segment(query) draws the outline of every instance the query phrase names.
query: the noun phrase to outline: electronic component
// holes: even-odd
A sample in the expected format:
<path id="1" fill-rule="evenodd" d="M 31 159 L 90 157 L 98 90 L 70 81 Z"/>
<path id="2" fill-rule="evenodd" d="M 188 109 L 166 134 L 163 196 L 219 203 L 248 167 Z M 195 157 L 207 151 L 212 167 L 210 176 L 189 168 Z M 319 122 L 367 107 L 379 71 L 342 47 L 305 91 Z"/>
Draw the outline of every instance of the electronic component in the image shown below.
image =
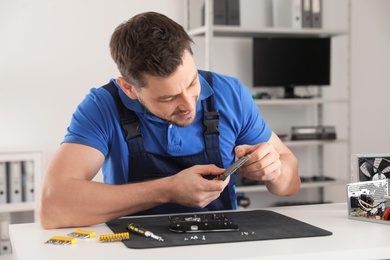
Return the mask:
<path id="1" fill-rule="evenodd" d="M 227 169 L 225 173 L 219 176 L 218 175 L 218 179 L 223 180 L 223 181 L 229 176 L 232 174 L 241 167 L 244 163 L 250 159 L 250 155 L 246 155 L 238 160 L 234 163 Z"/>
<path id="2" fill-rule="evenodd" d="M 232 220 L 228 218 L 223 214 L 218 213 L 218 214 L 214 213 L 212 214 L 199 214 L 183 215 L 169 216 L 169 230 L 176 232 L 205 232 L 228 231 L 238 231 L 238 225 Z"/>
<path id="3" fill-rule="evenodd" d="M 333 126 L 293 126 L 291 129 L 291 140 L 335 140 L 336 138 L 336 134 L 335 127 Z"/>
<path id="4" fill-rule="evenodd" d="M 389 217 L 390 202 L 389 191 L 389 179 L 384 179 L 380 180 L 351 183 L 347 184 L 347 189 L 348 217 L 351 219 L 378 222 L 386 224 L 390 224 Z"/>
<path id="5" fill-rule="evenodd" d="M 158 236 L 154 234 L 150 231 L 143 228 L 139 225 L 138 224 L 130 223 L 127 227 L 128 230 L 134 232 L 138 234 L 140 234 L 146 237 L 149 237 L 155 239 L 159 241 L 164 241 L 164 239 L 160 236 Z"/>
<path id="6" fill-rule="evenodd" d="M 77 239 L 75 238 L 59 236 L 54 236 L 49 239 L 49 240 L 44 243 L 48 244 L 63 245 L 68 245 L 75 244 L 77 241 Z"/>
<path id="7" fill-rule="evenodd" d="M 130 239 L 130 235 L 129 232 L 121 232 L 123 233 L 118 233 L 108 234 L 100 235 L 99 238 L 99 242 L 115 242 L 122 241 Z"/>
<path id="8" fill-rule="evenodd" d="M 95 237 L 96 233 L 91 231 L 82 230 L 76 229 L 78 230 L 75 230 L 71 233 L 67 234 L 69 237 L 82 238 L 82 239 L 91 238 Z"/>

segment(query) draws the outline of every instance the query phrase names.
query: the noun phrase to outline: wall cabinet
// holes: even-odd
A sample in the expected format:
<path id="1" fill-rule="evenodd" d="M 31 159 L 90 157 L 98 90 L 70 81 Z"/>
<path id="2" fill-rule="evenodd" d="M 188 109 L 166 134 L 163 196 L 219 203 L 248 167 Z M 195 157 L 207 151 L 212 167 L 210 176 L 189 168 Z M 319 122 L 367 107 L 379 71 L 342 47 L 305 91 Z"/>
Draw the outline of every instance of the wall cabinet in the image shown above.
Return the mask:
<path id="1" fill-rule="evenodd" d="M 315 98 L 305 99 L 259 99 L 255 100 L 266 120 L 278 135 L 279 130 L 287 133 L 297 120 L 306 117 L 300 124 L 313 125 L 336 125 L 337 140 L 327 141 L 318 140 L 296 141 L 285 140 L 285 144 L 296 154 L 300 163 L 300 175 L 303 181 L 301 190 L 315 190 L 315 195 L 309 192 L 302 195 L 298 194 L 295 198 L 288 198 L 291 203 L 302 203 L 334 201 L 331 195 L 329 199 L 324 188 L 339 187 L 338 193 L 336 200 L 344 201 L 343 192 L 345 185 L 349 181 L 350 149 L 349 108 L 349 84 L 348 75 L 343 75 L 346 79 L 342 82 L 343 94 L 339 94 L 337 90 L 331 95 L 323 95 L 321 87 L 315 87 Z M 215 66 L 211 53 L 218 48 L 217 43 L 222 38 L 229 40 L 236 38 L 287 37 L 331 37 L 333 47 L 333 38 L 348 37 L 348 31 L 343 29 L 309 28 L 296 29 L 288 28 L 276 28 L 269 26 L 255 28 L 250 26 L 213 25 L 213 0 L 204 0 L 204 6 L 205 14 L 204 25 L 193 26 L 194 22 L 191 16 L 199 16 L 199 10 L 196 6 L 198 1 L 186 1 L 185 8 L 186 22 L 185 27 L 190 35 L 195 41 L 195 46 L 199 42 L 204 45 L 204 53 L 196 53 L 193 55 L 204 55 L 204 65 L 202 69 L 217 71 L 221 69 Z M 265 185 L 237 186 L 237 192 L 252 193 L 263 193 L 259 196 L 264 197 Z M 275 198 L 267 199 L 265 203 L 256 204 L 256 206 L 271 206 L 284 201 L 286 198 L 281 197 Z M 342 73 L 348 74 L 348 55 L 342 55 L 344 59 L 341 63 L 346 64 Z M 332 60 L 332 73 L 340 73 L 333 68 L 340 63 L 338 55 L 337 60 Z M 348 51 L 348 38 L 344 43 L 343 54 Z M 297 112 L 291 116 L 285 115 L 288 111 L 292 113 Z M 245 14 L 245 10 L 241 10 L 241 17 Z M 235 54 L 226 52 L 226 56 Z M 333 152 L 336 148 L 338 155 Z M 332 53 L 334 57 L 338 53 Z M 251 62 L 248 58 L 245 62 Z M 337 125 L 339 120 L 342 124 Z M 301 113 L 302 109 L 306 113 Z"/>

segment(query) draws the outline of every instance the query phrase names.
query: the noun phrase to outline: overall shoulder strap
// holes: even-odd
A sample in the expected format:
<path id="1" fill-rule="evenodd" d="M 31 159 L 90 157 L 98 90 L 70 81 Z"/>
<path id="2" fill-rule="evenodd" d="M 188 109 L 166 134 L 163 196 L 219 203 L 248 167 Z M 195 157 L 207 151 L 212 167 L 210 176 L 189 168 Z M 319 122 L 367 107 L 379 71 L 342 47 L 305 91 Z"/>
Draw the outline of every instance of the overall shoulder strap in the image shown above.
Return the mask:
<path id="1" fill-rule="evenodd" d="M 210 71 L 198 70 L 199 74 L 202 75 L 203 79 L 204 77 L 205 79 L 211 87 L 213 87 L 213 83 L 212 74 Z"/>
<path id="2" fill-rule="evenodd" d="M 218 129 L 219 121 L 219 113 L 215 111 L 214 104 L 214 99 L 212 94 L 211 96 L 204 100 L 202 102 L 203 107 L 204 111 L 204 120 L 203 118 L 204 124 L 206 129 L 205 130 L 204 135 L 215 134 L 219 134 L 220 133 Z M 212 73 L 209 71 L 198 70 L 199 74 L 207 81 L 209 85 L 213 88 L 213 84 Z"/>
<path id="3" fill-rule="evenodd" d="M 139 130 L 139 123 L 138 118 L 135 113 L 131 110 L 127 109 L 120 98 L 118 90 L 116 86 L 113 82 L 111 82 L 107 84 L 102 87 L 107 90 L 112 96 L 115 102 L 118 112 L 119 112 L 122 128 L 125 131 L 126 135 L 125 139 L 128 140 L 138 137 L 142 136 L 142 135 Z"/>

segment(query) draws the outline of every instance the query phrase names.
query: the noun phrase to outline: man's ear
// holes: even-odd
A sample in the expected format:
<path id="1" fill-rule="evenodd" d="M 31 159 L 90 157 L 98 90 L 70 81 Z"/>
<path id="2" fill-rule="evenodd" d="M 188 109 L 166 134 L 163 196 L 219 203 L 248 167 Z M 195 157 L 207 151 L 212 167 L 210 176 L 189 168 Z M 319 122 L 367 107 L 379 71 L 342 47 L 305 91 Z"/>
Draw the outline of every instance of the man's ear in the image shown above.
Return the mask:
<path id="1" fill-rule="evenodd" d="M 122 77 L 118 77 L 116 80 L 116 82 L 120 87 L 125 94 L 133 100 L 138 99 L 138 96 L 137 96 L 135 87 L 130 84 Z"/>

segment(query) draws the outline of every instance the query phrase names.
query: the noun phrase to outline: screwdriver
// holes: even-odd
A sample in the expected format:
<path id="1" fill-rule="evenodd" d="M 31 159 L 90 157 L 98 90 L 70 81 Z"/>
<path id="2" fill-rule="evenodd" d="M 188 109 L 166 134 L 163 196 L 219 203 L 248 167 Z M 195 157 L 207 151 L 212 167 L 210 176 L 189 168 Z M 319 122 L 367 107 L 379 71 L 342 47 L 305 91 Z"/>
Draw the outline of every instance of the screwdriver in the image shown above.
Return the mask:
<path id="1" fill-rule="evenodd" d="M 129 225 L 128 223 L 127 229 L 134 232 L 145 236 L 146 237 L 150 237 L 159 241 L 164 241 L 162 237 L 154 234 L 150 231 L 143 228 L 139 225 L 134 223 L 130 223 Z"/>

